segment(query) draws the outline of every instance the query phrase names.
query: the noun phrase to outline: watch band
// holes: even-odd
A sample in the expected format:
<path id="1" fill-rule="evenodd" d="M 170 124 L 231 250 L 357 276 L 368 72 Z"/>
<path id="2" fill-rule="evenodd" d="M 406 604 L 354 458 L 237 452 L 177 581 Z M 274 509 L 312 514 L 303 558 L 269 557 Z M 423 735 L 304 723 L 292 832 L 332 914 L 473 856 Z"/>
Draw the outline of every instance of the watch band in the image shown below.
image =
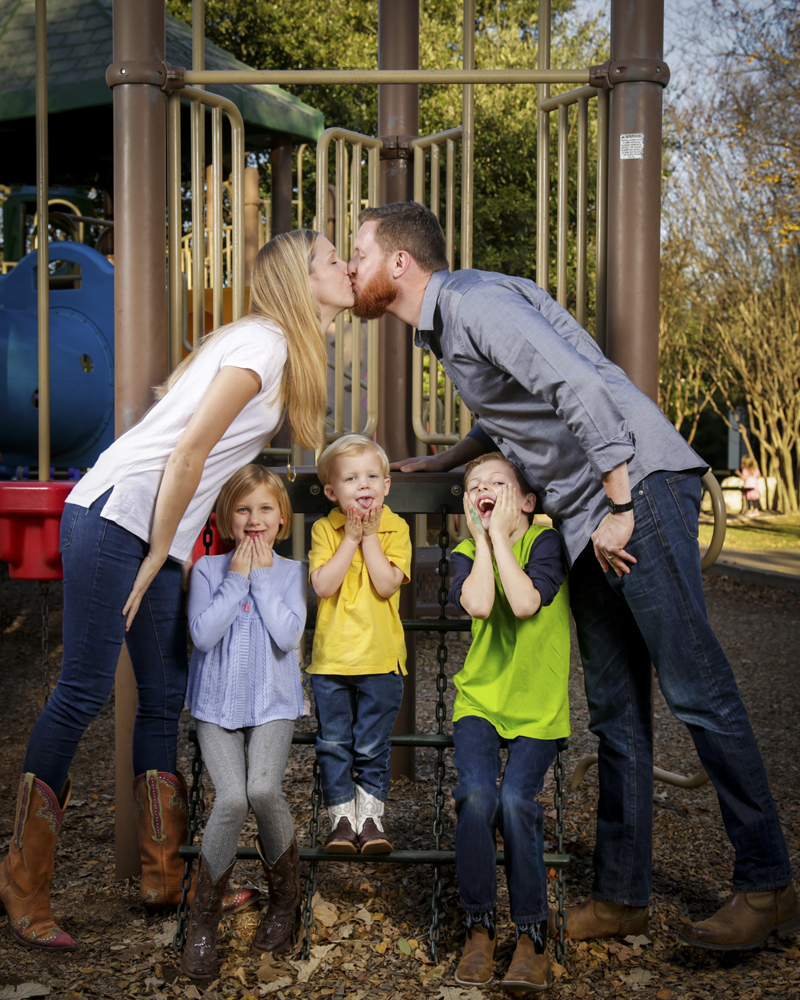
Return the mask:
<path id="1" fill-rule="evenodd" d="M 633 510 L 634 506 L 634 499 L 624 503 L 615 503 L 612 499 L 607 497 L 606 502 L 610 513 L 614 514 L 626 512 Z"/>

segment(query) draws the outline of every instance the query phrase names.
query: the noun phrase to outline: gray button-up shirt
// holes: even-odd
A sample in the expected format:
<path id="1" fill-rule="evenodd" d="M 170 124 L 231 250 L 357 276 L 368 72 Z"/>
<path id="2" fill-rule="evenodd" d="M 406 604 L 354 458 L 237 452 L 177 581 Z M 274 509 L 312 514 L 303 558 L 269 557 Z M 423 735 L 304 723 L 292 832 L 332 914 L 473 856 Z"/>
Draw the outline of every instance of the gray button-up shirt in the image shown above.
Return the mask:
<path id="1" fill-rule="evenodd" d="M 532 281 L 491 272 L 442 270 L 432 275 L 424 295 L 416 341 L 417 346 L 433 350 L 467 406 L 509 460 L 520 468 L 540 498 L 542 508 L 560 529 L 570 564 L 576 559 L 607 511 L 601 476 L 626 461 L 632 487 L 656 470 L 704 472 L 708 467 L 676 431 L 657 406 L 633 384 L 619 367 L 608 360 L 588 333 L 566 311 Z"/>

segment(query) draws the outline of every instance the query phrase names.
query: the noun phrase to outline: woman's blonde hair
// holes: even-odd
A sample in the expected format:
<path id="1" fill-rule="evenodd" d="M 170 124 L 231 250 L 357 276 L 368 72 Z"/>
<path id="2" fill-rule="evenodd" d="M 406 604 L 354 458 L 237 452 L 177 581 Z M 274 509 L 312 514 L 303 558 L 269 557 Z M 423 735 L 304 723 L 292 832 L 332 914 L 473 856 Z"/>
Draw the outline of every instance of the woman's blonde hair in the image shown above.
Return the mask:
<path id="1" fill-rule="evenodd" d="M 308 450 L 315 450 L 321 442 L 321 434 L 327 402 L 327 358 L 324 339 L 319 326 L 319 309 L 312 298 L 309 277 L 313 262 L 314 248 L 318 233 L 307 228 L 275 236 L 261 248 L 255 259 L 251 280 L 249 314 L 270 319 L 279 326 L 285 338 L 287 353 L 280 389 L 280 402 L 285 407 L 293 438 Z M 201 351 L 232 328 L 236 323 L 222 327 L 205 338 L 201 346 L 186 357 L 156 391 L 158 399 L 170 391 Z"/>
<path id="2" fill-rule="evenodd" d="M 284 483 L 274 471 L 267 467 L 251 464 L 237 471 L 223 486 L 218 496 L 216 504 L 216 523 L 222 537 L 227 541 L 233 541 L 232 524 L 232 517 L 236 507 L 242 498 L 258 487 L 263 486 L 273 494 L 279 508 L 282 524 L 274 541 L 279 542 L 291 535 L 293 516 L 290 501 Z"/>

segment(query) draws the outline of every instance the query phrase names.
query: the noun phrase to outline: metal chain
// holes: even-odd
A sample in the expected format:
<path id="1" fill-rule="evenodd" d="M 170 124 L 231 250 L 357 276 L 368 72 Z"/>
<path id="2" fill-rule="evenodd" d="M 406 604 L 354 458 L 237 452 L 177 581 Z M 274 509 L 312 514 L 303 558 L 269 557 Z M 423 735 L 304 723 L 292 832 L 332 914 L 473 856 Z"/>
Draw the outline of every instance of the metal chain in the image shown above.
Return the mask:
<path id="1" fill-rule="evenodd" d="M 201 750 L 195 734 L 194 736 L 195 748 L 191 766 L 192 780 L 188 795 L 189 801 L 189 814 L 187 826 L 187 845 L 192 847 L 204 814 L 204 795 L 203 774 L 204 768 Z M 185 942 L 185 925 L 189 911 L 188 896 L 191 885 L 191 858 L 186 858 L 180 885 L 181 897 L 177 912 L 177 928 L 173 940 L 173 949 L 177 952 L 181 952 Z"/>
<path id="2" fill-rule="evenodd" d="M 313 899 L 316 892 L 317 876 L 317 862 L 310 862 L 309 875 L 306 885 L 306 894 L 302 917 L 304 928 L 304 937 L 301 958 L 306 961 L 310 953 L 311 943 L 311 930 L 313 922 Z M 309 829 L 312 849 L 318 846 L 320 826 L 320 811 L 322 803 L 320 772 L 317 760 L 315 755 L 313 767 L 313 786 L 311 796 L 312 811 Z"/>
<path id="3" fill-rule="evenodd" d="M 209 515 L 205 526 L 202 539 L 206 555 L 210 555 L 210 550 L 214 540 L 213 530 L 211 526 L 211 520 Z"/>
<path id="4" fill-rule="evenodd" d="M 556 959 L 561 965 L 565 964 L 568 948 L 565 936 L 566 925 L 565 904 L 566 893 L 563 866 L 558 871 L 555 890 L 557 903 L 556 912 L 556 927 L 557 933 L 555 949 Z M 564 785 L 564 770 L 561 750 L 559 748 L 554 765 L 554 774 L 556 786 L 556 816 L 555 827 L 557 854 L 564 854 L 564 833 L 563 814 L 565 798 Z"/>
<path id="5" fill-rule="evenodd" d="M 448 655 L 446 634 L 443 630 L 439 635 L 437 654 L 438 669 L 436 683 L 437 693 L 436 716 L 438 734 L 443 736 L 446 717 L 445 695 L 447 688 L 447 679 L 446 666 Z M 435 809 L 433 829 L 435 849 L 440 851 L 443 828 L 442 816 L 445 804 L 444 785 L 445 772 L 444 759 L 444 750 L 441 746 L 437 748 L 437 756 L 434 773 L 435 779 L 434 805 Z M 447 526 L 447 517 L 446 508 L 442 507 L 441 529 L 439 535 L 440 557 L 438 568 L 439 576 L 438 600 L 440 609 L 439 618 L 445 619 L 448 592 L 447 583 L 449 572 L 449 565 L 447 554 L 450 542 Z M 432 906 L 432 920 L 430 930 L 431 951 L 434 962 L 438 963 L 438 949 L 440 934 L 442 884 L 440 865 L 433 864 Z"/>
<path id="6" fill-rule="evenodd" d="M 41 609 L 41 636 L 42 658 L 42 687 L 43 705 L 47 704 L 50 692 L 49 687 L 49 599 L 49 581 L 40 581 L 40 591 L 42 596 Z"/>

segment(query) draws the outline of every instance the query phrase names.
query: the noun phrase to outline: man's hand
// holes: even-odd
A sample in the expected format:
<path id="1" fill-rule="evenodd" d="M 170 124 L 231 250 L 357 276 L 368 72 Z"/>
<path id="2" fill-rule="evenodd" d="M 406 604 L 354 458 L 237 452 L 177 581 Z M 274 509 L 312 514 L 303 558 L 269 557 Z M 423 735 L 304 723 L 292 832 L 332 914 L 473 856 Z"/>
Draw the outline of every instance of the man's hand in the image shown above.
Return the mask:
<path id="1" fill-rule="evenodd" d="M 248 578 L 252 567 L 253 547 L 252 539 L 246 535 L 236 547 L 231 559 L 229 570 Z"/>
<path id="2" fill-rule="evenodd" d="M 410 457 L 390 463 L 390 471 L 399 471 L 408 473 L 417 472 L 438 472 L 447 471 L 450 466 L 446 465 L 442 460 L 442 456 L 430 456 L 424 456 Z"/>
<path id="3" fill-rule="evenodd" d="M 608 513 L 591 536 L 595 554 L 604 573 L 612 569 L 618 577 L 631 573 L 629 564 L 635 564 L 638 560 L 624 549 L 633 532 L 634 520 L 633 511 L 617 514 Z"/>
<path id="4" fill-rule="evenodd" d="M 369 536 L 377 535 L 383 510 L 383 504 L 372 506 L 363 518 L 361 522 L 362 530 L 362 539 Z"/>
<path id="5" fill-rule="evenodd" d="M 519 524 L 519 511 L 514 488 L 506 483 L 497 491 L 495 504 L 489 522 L 489 534 L 493 541 L 500 538 L 510 538 Z"/>
<path id="6" fill-rule="evenodd" d="M 347 510 L 345 526 L 345 537 L 356 543 L 356 545 L 360 545 L 363 534 L 363 530 L 362 519 L 358 510 L 354 505 L 350 505 Z"/>

